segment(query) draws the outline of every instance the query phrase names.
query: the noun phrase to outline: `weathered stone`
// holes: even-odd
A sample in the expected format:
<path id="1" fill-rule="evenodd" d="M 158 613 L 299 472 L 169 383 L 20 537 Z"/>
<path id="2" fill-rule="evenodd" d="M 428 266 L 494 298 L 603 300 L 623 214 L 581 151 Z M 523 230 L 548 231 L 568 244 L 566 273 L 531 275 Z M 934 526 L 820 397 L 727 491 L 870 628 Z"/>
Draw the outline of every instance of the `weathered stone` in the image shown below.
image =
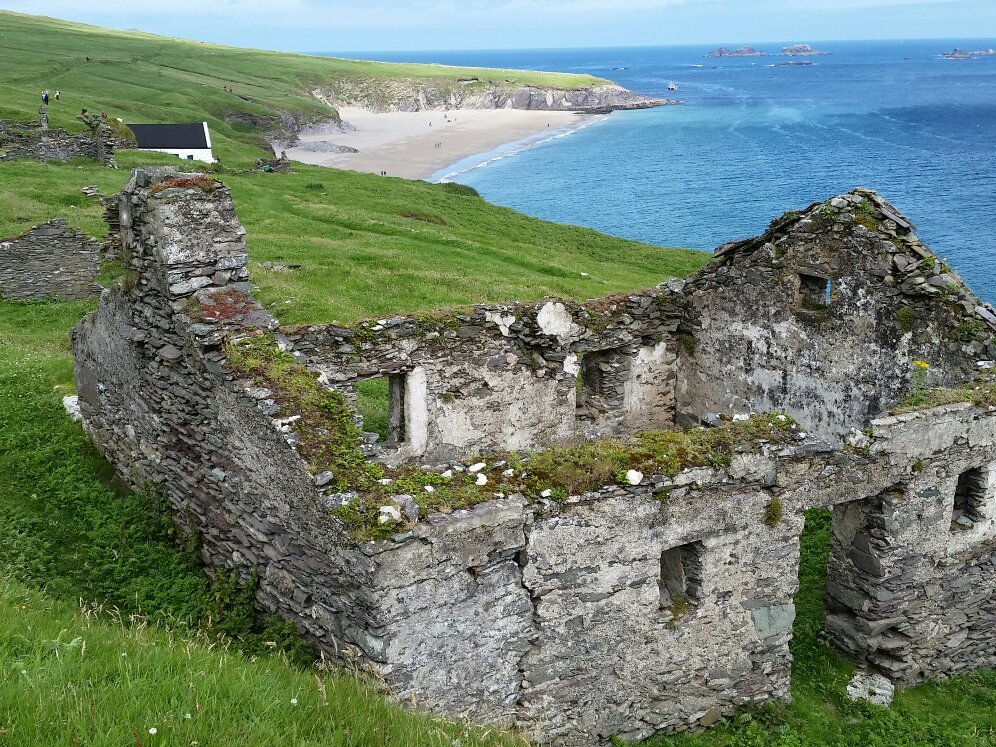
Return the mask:
<path id="1" fill-rule="evenodd" d="M 384 505 L 355 490 L 326 496 L 335 477 L 299 454 L 301 413 L 232 371 L 220 342 L 248 334 L 251 318 L 277 330 L 237 277 L 216 275 L 225 259 L 242 262 L 246 244 L 226 189 L 147 191 L 167 174 L 138 171 L 118 202 L 121 231 L 138 283 L 109 292 L 73 333 L 77 388 L 86 430 L 131 485 L 163 484 L 179 519 L 200 535 L 207 562 L 258 579 L 258 607 L 289 618 L 324 651 L 382 676 L 395 695 L 450 714 L 484 713 L 547 744 L 571 747 L 706 727 L 745 704 L 789 698 L 791 634 L 805 511 L 832 508 L 825 633 L 840 651 L 901 685 L 996 665 L 996 412 L 964 403 L 879 419 L 873 416 L 910 381 L 906 358 L 928 358 L 938 382 L 965 380 L 980 367 L 954 332 L 959 323 L 983 319 L 980 303 L 947 305 L 923 294 L 903 296 L 904 276 L 892 274 L 891 239 L 813 210 L 759 239 L 729 245 L 706 271 L 681 284 L 586 304 L 555 302 L 478 307 L 443 320 L 387 319 L 350 330 L 333 324 L 279 329 L 278 344 L 352 401 L 358 381 L 387 375 L 395 443 L 362 446 L 375 457 L 470 480 L 509 475 L 499 456 L 472 465 L 466 458 L 505 449 L 525 449 L 591 434 L 625 434 L 672 425 L 679 406 L 692 426 L 707 413 L 730 415 L 785 405 L 803 421 L 797 441 L 735 448 L 729 461 L 667 475 L 616 476 L 602 489 L 553 501 L 555 485 L 537 486 L 537 495 L 501 497 L 465 508 L 419 516 L 418 497 L 400 493 Z M 385 540 L 359 541 L 339 517 L 343 505 L 385 519 Z M 831 279 L 830 308 L 794 308 L 798 282 L 808 275 L 812 302 L 820 301 L 820 271 Z M 226 285 L 197 292 L 196 303 L 170 296 L 165 288 L 211 277 Z M 873 193 L 856 189 L 840 212 L 850 218 L 854 205 L 885 205 Z M 916 306 L 914 332 L 901 336 L 896 310 Z M 835 448 L 848 433 L 857 449 Z M 727 302 L 734 291 L 744 297 L 735 309 Z M 907 236 L 903 254 L 918 251 Z"/>
<path id="2" fill-rule="evenodd" d="M 101 289 L 96 283 L 100 262 L 100 244 L 78 231 L 71 229 L 65 220 L 60 218 L 33 228 L 20 236 L 0 240 L 0 298 L 11 300 L 57 299 L 74 300 L 96 295 Z"/>
<path id="3" fill-rule="evenodd" d="M 891 681 L 883 675 L 856 670 L 846 688 L 849 699 L 856 701 L 861 700 L 884 706 L 891 706 L 895 691 L 895 687 Z"/>

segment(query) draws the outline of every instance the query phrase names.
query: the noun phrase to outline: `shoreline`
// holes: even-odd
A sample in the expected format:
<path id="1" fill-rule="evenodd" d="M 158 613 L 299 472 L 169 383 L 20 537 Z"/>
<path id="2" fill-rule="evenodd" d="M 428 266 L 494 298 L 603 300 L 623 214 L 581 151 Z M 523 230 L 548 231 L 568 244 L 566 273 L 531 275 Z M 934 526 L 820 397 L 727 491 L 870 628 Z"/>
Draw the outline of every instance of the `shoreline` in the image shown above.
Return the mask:
<path id="1" fill-rule="evenodd" d="M 289 147 L 274 143 L 276 151 L 285 150 L 289 159 L 309 164 L 412 179 L 446 179 L 442 172 L 450 172 L 463 161 L 499 152 L 502 147 L 525 143 L 526 147 L 547 140 L 542 136 L 561 137 L 601 119 L 607 115 L 573 112 L 494 109 L 375 113 L 355 107 L 341 107 L 340 114 L 347 127 L 316 127 L 299 135 L 299 142 Z"/>
<path id="2" fill-rule="evenodd" d="M 534 147 L 568 136 L 604 121 L 609 114 L 591 115 L 584 120 L 553 130 L 545 130 L 515 141 L 505 142 L 489 150 L 473 154 L 449 164 L 433 173 L 427 180 L 433 183 L 444 183 L 456 180 L 459 176 L 490 165 L 496 162 L 519 154 Z"/>

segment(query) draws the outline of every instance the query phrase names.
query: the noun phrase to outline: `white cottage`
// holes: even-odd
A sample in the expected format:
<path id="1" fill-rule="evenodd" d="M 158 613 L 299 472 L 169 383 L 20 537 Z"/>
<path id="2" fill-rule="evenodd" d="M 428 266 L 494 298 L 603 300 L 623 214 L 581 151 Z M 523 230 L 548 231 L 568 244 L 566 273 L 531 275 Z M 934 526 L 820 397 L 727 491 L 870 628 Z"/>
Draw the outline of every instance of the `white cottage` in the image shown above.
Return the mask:
<path id="1" fill-rule="evenodd" d="M 164 124 L 129 124 L 128 126 L 135 135 L 138 149 L 170 153 L 182 159 L 209 162 L 214 162 L 207 122 L 194 123 Z"/>

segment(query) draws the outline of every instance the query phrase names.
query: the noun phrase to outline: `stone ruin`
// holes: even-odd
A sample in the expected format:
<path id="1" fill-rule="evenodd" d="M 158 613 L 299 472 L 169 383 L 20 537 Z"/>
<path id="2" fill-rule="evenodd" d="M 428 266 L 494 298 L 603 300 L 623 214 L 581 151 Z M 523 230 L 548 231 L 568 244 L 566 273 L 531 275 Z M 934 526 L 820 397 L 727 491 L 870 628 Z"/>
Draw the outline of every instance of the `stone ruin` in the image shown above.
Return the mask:
<path id="1" fill-rule="evenodd" d="M 721 247 L 707 267 L 685 281 L 669 280 L 649 291 L 579 303 L 560 301 L 483 306 L 448 314 L 390 318 L 348 325 L 282 326 L 249 296 L 246 244 L 227 189 L 203 176 L 137 171 L 118 201 L 123 250 L 130 276 L 72 334 L 84 428 L 117 469 L 135 488 L 162 487 L 185 531 L 198 534 L 207 565 L 256 579 L 259 609 L 283 615 L 328 654 L 353 662 L 383 680 L 399 699 L 439 712 L 515 727 L 543 744 L 580 745 L 702 728 L 744 706 L 789 698 L 792 629 L 805 510 L 832 509 L 832 543 L 825 594 L 827 635 L 845 656 L 903 686 L 996 665 L 996 407 L 960 403 L 894 415 L 882 414 L 915 385 L 962 385 L 993 364 L 996 317 L 913 235 L 911 223 L 874 193 L 860 189 L 776 220 L 763 236 Z M 593 490 L 531 484 L 512 492 L 502 454 L 640 433 L 731 418 L 772 433 L 734 446 L 728 460 L 645 474 L 633 469 Z M 370 498 L 341 480 L 371 467 L 412 470 L 444 491 L 446 480 L 462 480 L 479 497 L 460 508 L 425 512 L 425 494 Z M 362 438 L 365 464 L 318 457 L 340 453 L 351 423 L 327 402 L 350 403 L 364 379 L 388 379 L 389 438 Z M 247 374 L 246 344 L 268 353 L 294 384 Z M 379 496 L 413 482 L 388 477 L 372 483 Z M 926 382 L 916 381 L 914 361 L 927 361 Z"/>
<path id="2" fill-rule="evenodd" d="M 65 219 L 58 218 L 34 227 L 19 236 L 0 239 L 0 299 L 19 301 L 45 299 L 76 300 L 96 295 L 101 289 L 96 280 L 100 271 L 101 244 L 82 233 L 69 227 Z"/>
<path id="3" fill-rule="evenodd" d="M 45 162 L 66 162 L 78 158 L 89 158 L 114 167 L 114 149 L 133 149 L 135 144 L 114 135 L 110 127 L 102 123 L 88 123 L 91 132 L 71 134 L 64 129 L 48 129 L 47 113 L 41 111 L 39 123 L 8 121 L 0 120 L 0 161 L 9 161 L 27 159 Z"/>

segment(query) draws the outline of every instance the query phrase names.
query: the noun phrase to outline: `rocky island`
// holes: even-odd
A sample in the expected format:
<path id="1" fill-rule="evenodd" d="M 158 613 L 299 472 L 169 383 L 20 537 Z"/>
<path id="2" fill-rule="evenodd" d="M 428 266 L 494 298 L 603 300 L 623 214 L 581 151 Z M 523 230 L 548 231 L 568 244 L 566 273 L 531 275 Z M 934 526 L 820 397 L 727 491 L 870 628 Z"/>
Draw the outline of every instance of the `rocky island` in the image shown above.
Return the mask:
<path id="1" fill-rule="evenodd" d="M 946 59 L 972 59 L 985 56 L 996 56 L 996 49 L 991 48 L 986 50 L 981 50 L 970 52 L 964 50 L 960 48 L 955 48 L 949 52 L 943 52 L 941 56 Z"/>
<path id="2" fill-rule="evenodd" d="M 783 56 L 824 56 L 830 54 L 830 52 L 818 50 L 814 49 L 810 44 L 796 44 L 784 47 L 779 54 Z"/>
<path id="3" fill-rule="evenodd" d="M 767 52 L 761 51 L 751 46 L 741 46 L 732 50 L 726 47 L 720 47 L 710 52 L 706 56 L 709 58 L 732 57 L 756 57 L 767 56 Z"/>

